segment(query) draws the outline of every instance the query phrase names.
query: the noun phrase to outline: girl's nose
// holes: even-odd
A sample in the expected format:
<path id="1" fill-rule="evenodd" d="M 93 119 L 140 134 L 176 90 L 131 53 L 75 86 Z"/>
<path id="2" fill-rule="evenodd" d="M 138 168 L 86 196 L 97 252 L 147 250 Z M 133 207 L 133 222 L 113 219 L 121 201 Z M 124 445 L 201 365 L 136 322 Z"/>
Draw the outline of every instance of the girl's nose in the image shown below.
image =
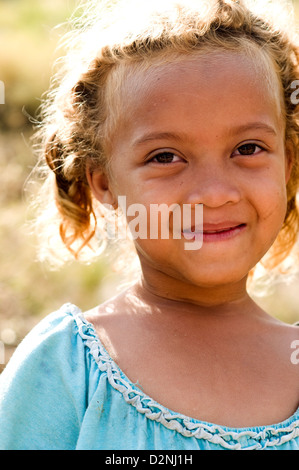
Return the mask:
<path id="1" fill-rule="evenodd" d="M 240 201 L 241 197 L 241 189 L 235 174 L 234 176 L 230 170 L 229 165 L 216 165 L 208 164 L 204 167 L 200 167 L 194 172 L 194 168 L 191 175 L 192 179 L 189 185 L 188 192 L 187 203 L 192 204 L 202 204 L 206 207 L 215 208 L 223 206 L 230 203 L 236 203 Z"/>

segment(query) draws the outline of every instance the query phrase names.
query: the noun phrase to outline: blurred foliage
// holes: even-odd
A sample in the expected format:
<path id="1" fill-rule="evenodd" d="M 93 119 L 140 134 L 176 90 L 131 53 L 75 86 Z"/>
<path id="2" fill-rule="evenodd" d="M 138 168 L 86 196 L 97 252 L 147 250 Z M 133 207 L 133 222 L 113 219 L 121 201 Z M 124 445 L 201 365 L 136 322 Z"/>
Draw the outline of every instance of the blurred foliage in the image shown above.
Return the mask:
<path id="1" fill-rule="evenodd" d="M 89 266 L 83 266 L 77 263 L 66 266 L 57 272 L 50 271 L 36 261 L 35 240 L 25 233 L 24 228 L 28 206 L 24 194 L 24 185 L 35 164 L 35 157 L 32 151 L 30 137 L 34 131 L 29 116 L 35 116 L 43 94 L 49 87 L 53 64 L 58 56 L 57 45 L 65 30 L 64 22 L 69 18 L 77 4 L 76 0 L 0 0 L 0 79 L 5 85 L 5 104 L 0 106 L 0 252 L 1 259 L 0 272 L 0 340 L 7 343 L 6 351 L 13 348 L 32 327 L 43 317 L 67 301 L 75 303 L 84 310 L 94 306 L 114 293 L 116 280 L 106 262 L 97 262 Z M 279 285 L 269 297 L 258 301 L 272 314 L 289 322 L 299 320 L 298 300 L 298 280 L 290 286 Z M 295 0 L 295 5 L 299 15 L 299 1 Z"/>
<path id="2" fill-rule="evenodd" d="M 65 23 L 78 3 L 74 0 L 0 0 L 0 80 L 5 84 L 5 104 L 0 105 L 0 257 L 0 341 L 6 341 L 6 362 L 9 358 L 10 351 L 40 319 L 66 302 L 70 301 L 78 305 L 84 310 L 96 305 L 112 294 L 115 280 L 107 263 L 103 261 L 89 266 L 73 263 L 53 272 L 36 261 L 35 239 L 29 236 L 25 229 L 27 218 L 28 204 L 24 192 L 24 185 L 37 161 L 32 149 L 31 137 L 34 131 L 31 117 L 35 118 L 43 95 L 49 86 L 55 60 L 61 55 L 62 50 L 57 51 L 57 45 L 66 30 Z"/>
<path id="3" fill-rule="evenodd" d="M 1 130 L 16 129 L 28 125 L 28 118 L 22 110 L 25 109 L 28 114 L 33 115 L 40 103 L 40 99 L 43 93 L 48 87 L 53 63 L 55 59 L 55 51 L 59 37 L 64 28 L 56 26 L 65 22 L 72 12 L 76 3 L 74 0 L 0 0 L 0 39 L 1 43 L 0 62 L 0 72 L 1 80 L 5 83 L 6 99 L 6 106 L 0 108 L 0 120 Z"/>

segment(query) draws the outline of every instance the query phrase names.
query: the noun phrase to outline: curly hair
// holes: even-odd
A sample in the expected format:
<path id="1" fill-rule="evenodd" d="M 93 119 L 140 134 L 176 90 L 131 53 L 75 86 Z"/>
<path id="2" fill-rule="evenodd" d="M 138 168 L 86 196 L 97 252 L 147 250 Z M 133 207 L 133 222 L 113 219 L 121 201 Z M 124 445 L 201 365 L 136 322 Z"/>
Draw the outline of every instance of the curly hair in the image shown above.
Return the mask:
<path id="1" fill-rule="evenodd" d="M 42 163 L 47 162 L 47 171 L 43 165 L 46 182 L 42 190 L 49 201 L 53 192 L 60 236 L 64 244 L 75 257 L 92 245 L 95 236 L 102 227 L 101 239 L 105 239 L 103 215 L 99 214 L 86 179 L 86 164 L 109 171 L 110 140 L 121 110 L 112 104 L 120 93 L 123 76 L 135 67 L 144 67 L 203 51 L 243 51 L 258 50 L 271 65 L 273 83 L 273 70 L 279 82 L 285 122 L 285 143 L 291 147 L 294 157 L 292 173 L 287 186 L 287 206 L 285 220 L 268 260 L 268 267 L 276 267 L 285 260 L 295 246 L 299 229 L 299 214 L 297 197 L 299 182 L 299 124 L 298 105 L 291 101 L 292 83 L 299 78 L 298 58 L 299 54 L 297 37 L 288 16 L 286 27 L 277 23 L 283 9 L 277 14 L 267 1 L 225 0 L 189 0 L 165 1 L 157 8 L 152 6 L 154 2 L 127 2 L 111 1 L 91 2 L 85 12 L 80 23 L 68 37 L 69 52 L 66 56 L 65 65 L 57 76 L 42 110 L 42 122 L 37 134 Z M 49 233 L 49 218 L 45 217 L 46 229 Z"/>

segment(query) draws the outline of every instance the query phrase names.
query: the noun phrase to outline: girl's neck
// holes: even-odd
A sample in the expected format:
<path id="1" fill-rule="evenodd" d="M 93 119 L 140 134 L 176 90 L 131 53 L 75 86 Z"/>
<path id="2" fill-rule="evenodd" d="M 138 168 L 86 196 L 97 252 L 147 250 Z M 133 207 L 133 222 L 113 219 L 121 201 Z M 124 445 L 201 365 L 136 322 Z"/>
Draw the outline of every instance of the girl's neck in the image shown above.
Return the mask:
<path id="1" fill-rule="evenodd" d="M 179 281 L 175 279 L 170 280 L 162 273 L 158 276 L 153 277 L 144 272 L 141 279 L 134 287 L 135 294 L 141 301 L 150 306 L 156 311 L 175 310 L 181 310 L 183 306 L 185 312 L 200 314 L 230 315 L 244 313 L 244 314 L 261 313 L 261 310 L 249 296 L 246 290 L 246 278 L 237 284 L 212 287 L 199 287 L 183 284 Z"/>

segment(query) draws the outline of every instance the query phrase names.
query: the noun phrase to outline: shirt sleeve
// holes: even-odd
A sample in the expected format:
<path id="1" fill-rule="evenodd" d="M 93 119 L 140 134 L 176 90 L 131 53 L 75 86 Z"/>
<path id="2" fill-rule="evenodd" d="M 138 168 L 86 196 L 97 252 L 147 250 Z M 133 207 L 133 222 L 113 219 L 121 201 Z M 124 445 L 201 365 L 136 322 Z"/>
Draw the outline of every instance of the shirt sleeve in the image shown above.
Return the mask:
<path id="1" fill-rule="evenodd" d="M 0 377 L 0 450 L 44 450 L 75 449 L 86 407 L 87 398 L 86 373 L 86 356 L 83 343 L 76 331 L 77 327 L 72 316 L 60 311 L 50 315 L 40 322 L 27 336 L 18 347 L 16 351 Z"/>

